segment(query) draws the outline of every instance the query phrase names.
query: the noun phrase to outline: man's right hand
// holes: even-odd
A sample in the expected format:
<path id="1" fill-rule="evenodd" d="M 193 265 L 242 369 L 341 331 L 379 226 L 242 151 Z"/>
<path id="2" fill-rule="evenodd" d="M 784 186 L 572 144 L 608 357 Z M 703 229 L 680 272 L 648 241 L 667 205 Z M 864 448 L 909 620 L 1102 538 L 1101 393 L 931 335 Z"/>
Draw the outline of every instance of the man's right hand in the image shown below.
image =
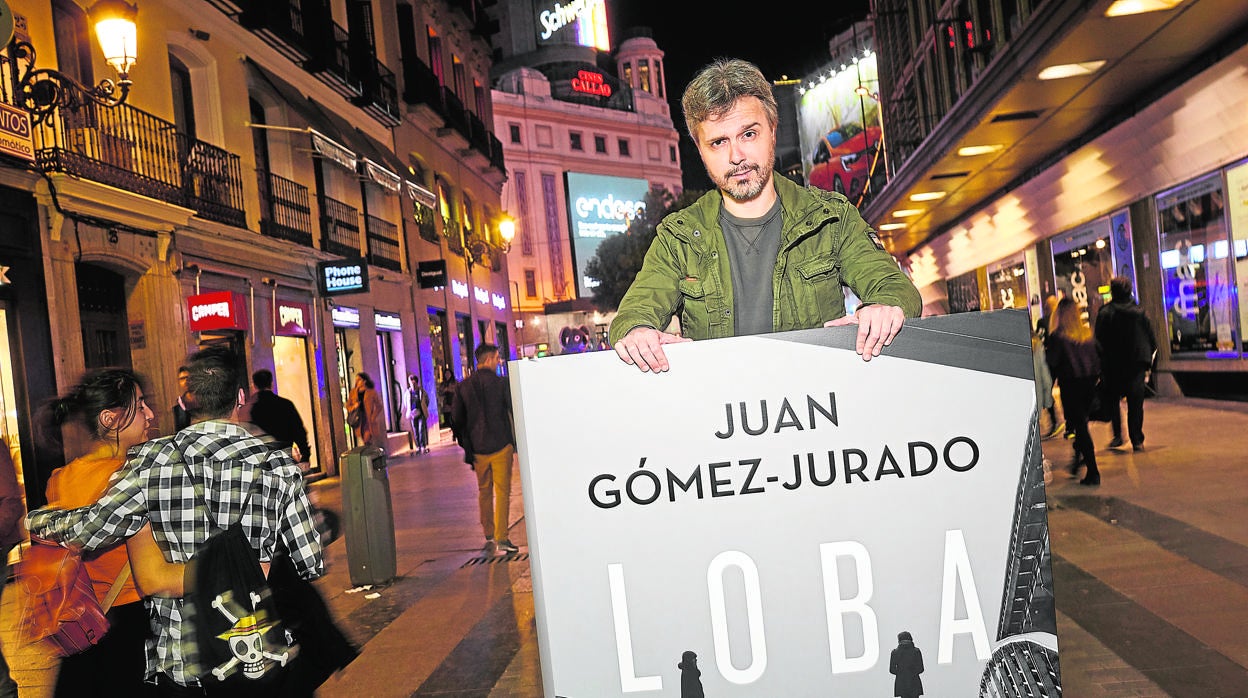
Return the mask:
<path id="1" fill-rule="evenodd" d="M 642 372 L 666 372 L 670 366 L 661 345 L 674 343 L 692 341 L 691 339 L 660 331 L 649 327 L 640 326 L 632 329 L 614 346 L 616 353 L 625 363 L 637 366 Z"/>

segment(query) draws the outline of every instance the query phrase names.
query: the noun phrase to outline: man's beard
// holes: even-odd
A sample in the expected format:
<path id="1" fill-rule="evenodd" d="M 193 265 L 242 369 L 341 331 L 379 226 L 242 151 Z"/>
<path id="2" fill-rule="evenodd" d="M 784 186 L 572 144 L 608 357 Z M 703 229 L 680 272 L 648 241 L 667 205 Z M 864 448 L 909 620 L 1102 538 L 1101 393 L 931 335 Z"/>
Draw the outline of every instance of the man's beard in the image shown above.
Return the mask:
<path id="1" fill-rule="evenodd" d="M 712 177 L 719 189 L 732 199 L 739 202 L 751 200 L 759 195 L 765 188 L 772 175 L 772 170 L 771 166 L 750 165 L 735 168 L 718 179 L 713 176 Z M 755 174 L 746 180 L 732 180 L 733 175 L 738 174 L 745 171 L 751 171 Z"/>

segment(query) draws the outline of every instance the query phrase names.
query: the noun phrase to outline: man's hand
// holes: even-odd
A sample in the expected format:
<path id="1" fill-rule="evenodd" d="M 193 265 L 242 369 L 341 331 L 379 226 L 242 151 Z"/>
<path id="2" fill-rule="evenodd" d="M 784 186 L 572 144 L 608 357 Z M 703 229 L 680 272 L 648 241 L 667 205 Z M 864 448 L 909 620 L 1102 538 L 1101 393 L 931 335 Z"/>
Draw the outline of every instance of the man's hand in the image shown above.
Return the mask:
<path id="1" fill-rule="evenodd" d="M 625 363 L 636 366 L 643 372 L 666 372 L 670 367 L 661 345 L 693 340 L 676 335 L 662 332 L 653 328 L 639 326 L 632 329 L 614 346 L 616 353 Z"/>
<path id="2" fill-rule="evenodd" d="M 866 361 L 880 354 L 881 350 L 890 344 L 901 329 L 905 320 L 904 312 L 900 307 L 883 305 L 870 305 L 858 308 L 855 313 L 824 323 L 825 327 L 841 326 L 851 324 L 859 324 L 856 343 L 856 352 Z"/>

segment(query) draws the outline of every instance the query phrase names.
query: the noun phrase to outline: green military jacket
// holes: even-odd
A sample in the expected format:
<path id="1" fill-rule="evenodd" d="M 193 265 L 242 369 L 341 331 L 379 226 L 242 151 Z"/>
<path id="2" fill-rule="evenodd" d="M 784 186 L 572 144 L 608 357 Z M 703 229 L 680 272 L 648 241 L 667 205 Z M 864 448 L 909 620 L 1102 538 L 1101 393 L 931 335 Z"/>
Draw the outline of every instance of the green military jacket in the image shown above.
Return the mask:
<path id="1" fill-rule="evenodd" d="M 908 318 L 920 315 L 922 303 L 917 289 L 900 269 L 895 259 L 876 243 L 874 233 L 851 203 L 841 194 L 800 186 L 777 174 L 774 179 L 782 207 L 782 236 L 772 280 L 774 331 L 816 328 L 846 314 L 842 284 L 848 285 L 864 303 L 900 306 Z M 641 268 L 622 300 L 608 337 L 612 346 L 636 326 L 666 328 L 672 317 L 679 313 L 682 336 L 697 340 L 732 336 L 734 303 L 728 252 L 719 221 L 722 194 L 715 189 L 687 207 L 663 218 Z"/>

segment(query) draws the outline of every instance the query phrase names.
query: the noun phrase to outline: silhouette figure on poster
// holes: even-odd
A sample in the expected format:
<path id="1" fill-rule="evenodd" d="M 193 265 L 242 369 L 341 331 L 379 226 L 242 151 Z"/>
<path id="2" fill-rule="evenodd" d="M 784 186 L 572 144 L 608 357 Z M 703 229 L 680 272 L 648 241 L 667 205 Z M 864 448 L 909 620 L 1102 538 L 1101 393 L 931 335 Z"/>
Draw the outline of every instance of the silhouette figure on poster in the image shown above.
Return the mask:
<path id="1" fill-rule="evenodd" d="M 898 634 L 898 647 L 892 650 L 890 657 L 890 673 L 895 676 L 894 689 L 894 696 L 901 698 L 917 698 L 923 694 L 923 688 L 920 675 L 924 670 L 922 655 L 921 651 L 915 646 L 910 632 L 904 630 Z"/>
<path id="2" fill-rule="evenodd" d="M 692 651 L 683 651 L 681 662 L 677 665 L 681 672 L 681 698 L 706 698 L 700 679 L 701 672 L 697 667 L 697 654 Z"/>

